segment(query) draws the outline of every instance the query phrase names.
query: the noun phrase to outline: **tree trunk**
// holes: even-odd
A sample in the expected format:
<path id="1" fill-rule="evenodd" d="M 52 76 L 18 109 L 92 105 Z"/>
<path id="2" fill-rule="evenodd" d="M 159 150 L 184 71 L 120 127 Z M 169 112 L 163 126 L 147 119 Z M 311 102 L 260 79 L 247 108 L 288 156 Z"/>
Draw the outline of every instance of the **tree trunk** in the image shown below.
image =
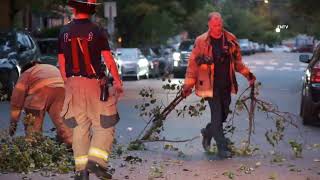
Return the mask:
<path id="1" fill-rule="evenodd" d="M 7 29 L 12 28 L 13 23 L 13 19 L 12 16 L 13 12 L 12 4 L 11 0 L 1 0 L 0 5 L 0 18 L 1 16 L 0 27 L 2 29 Z"/>

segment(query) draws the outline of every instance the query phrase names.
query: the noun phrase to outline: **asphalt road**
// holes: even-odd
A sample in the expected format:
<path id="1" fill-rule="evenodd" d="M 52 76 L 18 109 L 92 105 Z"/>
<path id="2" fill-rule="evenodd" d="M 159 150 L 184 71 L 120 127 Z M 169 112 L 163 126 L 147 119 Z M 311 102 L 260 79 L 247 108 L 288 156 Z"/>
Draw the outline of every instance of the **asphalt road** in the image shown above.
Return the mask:
<path id="1" fill-rule="evenodd" d="M 266 114 L 257 112 L 255 120 L 256 122 L 255 133 L 252 138 L 252 144 L 258 146 L 260 150 L 253 157 L 236 157 L 230 160 L 216 161 L 217 158 L 206 155 L 201 146 L 201 138 L 197 139 L 191 142 L 176 144 L 173 145 L 185 154 L 184 158 L 179 157 L 177 152 L 164 151 L 163 147 L 164 143 L 149 143 L 148 146 L 149 151 L 143 152 L 134 152 L 133 154 L 138 155 L 146 161 L 137 167 L 130 165 L 117 169 L 115 176 L 116 179 L 125 179 L 125 175 L 132 179 L 147 179 L 150 174 L 150 166 L 164 165 L 163 179 L 173 179 L 177 180 L 184 179 L 229 179 L 221 173 L 229 169 L 235 172 L 236 176 L 235 179 L 267 179 L 271 176 L 276 176 L 276 179 L 307 179 L 316 180 L 320 179 L 320 162 L 316 162 L 320 157 L 320 148 L 311 147 L 316 144 L 320 144 L 320 126 L 303 126 L 299 117 L 295 119 L 294 123 L 298 125 L 299 129 L 291 127 L 286 128 L 285 141 L 280 143 L 276 149 L 270 146 L 265 139 L 265 130 L 274 126 L 270 119 L 266 119 Z M 292 53 L 263 53 L 250 56 L 245 56 L 244 61 L 251 69 L 262 84 L 258 98 L 277 105 L 280 111 L 289 112 L 298 115 L 300 106 L 300 95 L 303 71 L 305 70 L 306 64 L 300 63 L 298 59 L 300 54 Z M 142 101 L 138 94 L 141 89 L 150 87 L 154 89 L 158 100 L 166 104 L 171 100 L 173 95 L 169 95 L 162 89 L 163 81 L 155 79 L 144 79 L 139 81 L 129 80 L 124 82 L 125 95 L 121 99 L 118 106 L 121 120 L 117 127 L 117 141 L 121 144 L 126 144 L 137 136 L 146 122 L 138 116 L 138 112 L 134 108 L 135 105 Z M 200 129 L 204 127 L 210 118 L 209 110 L 208 108 L 201 118 L 189 118 L 191 117 L 178 118 L 175 113 L 170 114 L 167 118 L 162 136 L 168 139 L 188 139 L 200 135 Z M 235 118 L 236 131 L 232 139 L 239 145 L 241 141 L 246 139 L 248 125 L 247 116 L 241 114 Z M 1 128 L 8 128 L 9 110 L 9 106 L 8 102 L 0 102 L 0 120 Z M 288 140 L 296 140 L 302 143 L 304 147 L 303 158 L 297 159 L 293 157 Z M 271 155 L 274 151 L 279 153 L 286 159 L 283 163 L 277 164 L 271 164 L 270 160 L 275 156 Z M 237 170 L 243 164 L 254 167 L 255 171 L 247 175 Z M 246 81 L 241 75 L 237 75 L 239 86 L 239 92 L 243 91 L 248 85 Z M 200 99 L 193 95 L 179 105 L 179 107 L 196 102 Z M 19 175 L 0 175 L 0 179 L 18 179 Z M 50 129 L 52 124 L 47 116 L 43 129 L 47 130 Z M 115 167 L 122 163 L 121 160 L 114 160 Z M 263 163 L 259 168 L 254 166 L 257 162 Z M 20 125 L 18 134 L 22 134 L 22 126 Z M 233 104 L 238 96 L 233 96 Z M 43 179 L 35 175 L 33 179 Z M 66 179 L 65 175 L 57 179 Z M 172 79 L 176 82 L 183 79 Z M 297 171 L 292 170 L 293 166 Z"/>

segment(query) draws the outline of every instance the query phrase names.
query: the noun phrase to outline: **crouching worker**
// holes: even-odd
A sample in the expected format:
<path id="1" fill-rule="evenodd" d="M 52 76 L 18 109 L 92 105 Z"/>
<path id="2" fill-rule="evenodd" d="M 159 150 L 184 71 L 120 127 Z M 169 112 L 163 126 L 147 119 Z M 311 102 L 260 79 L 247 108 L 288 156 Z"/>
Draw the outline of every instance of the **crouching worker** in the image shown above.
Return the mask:
<path id="1" fill-rule="evenodd" d="M 23 108 L 27 115 L 30 114 L 35 118 L 33 122 L 29 124 L 25 124 L 26 135 L 28 136 L 37 133 L 42 133 L 42 128 L 45 115 L 47 111 L 57 130 L 57 135 L 59 140 L 69 145 L 72 145 L 72 130 L 64 124 L 60 115 L 65 97 L 64 82 L 59 71 L 55 66 L 44 64 L 38 61 L 32 61 L 23 66 L 21 70 L 21 74 L 13 91 L 11 98 L 11 115 L 9 132 L 12 137 L 15 134 L 16 128 Z"/>
<path id="2" fill-rule="evenodd" d="M 84 180 L 89 178 L 89 172 L 94 173 L 97 177 L 105 179 L 111 179 L 112 175 L 107 168 L 115 133 L 115 125 L 119 120 L 116 104 L 118 95 L 122 94 L 122 83 L 120 79 L 116 65 L 111 53 L 106 34 L 103 29 L 90 21 L 90 16 L 95 12 L 95 8 L 97 4 L 95 0 L 70 0 L 67 4 L 73 8 L 74 18 L 71 22 L 63 27 L 60 32 L 59 39 L 59 50 L 58 59 L 61 73 L 65 81 L 66 88 L 66 96 L 63 109 L 61 115 L 63 116 L 65 124 L 69 127 L 73 128 L 73 148 L 75 163 L 75 179 Z M 114 79 L 113 87 L 108 89 L 105 74 L 104 74 L 106 66 Z M 102 60 L 101 56 L 103 56 L 104 62 Z"/>

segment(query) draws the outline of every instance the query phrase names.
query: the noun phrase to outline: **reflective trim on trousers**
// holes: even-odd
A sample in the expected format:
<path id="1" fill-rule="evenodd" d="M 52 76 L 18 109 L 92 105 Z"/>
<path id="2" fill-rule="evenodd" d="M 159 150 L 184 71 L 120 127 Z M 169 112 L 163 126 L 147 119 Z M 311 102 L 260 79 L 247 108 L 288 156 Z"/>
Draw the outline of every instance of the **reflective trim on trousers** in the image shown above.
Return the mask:
<path id="1" fill-rule="evenodd" d="M 91 147 L 89 151 L 89 156 L 93 156 L 104 160 L 107 161 L 108 161 L 109 153 L 105 151 L 98 148 L 92 147 Z"/>
<path id="2" fill-rule="evenodd" d="M 86 155 L 83 156 L 75 157 L 75 164 L 76 166 L 81 165 L 86 165 L 88 161 L 88 156 Z"/>

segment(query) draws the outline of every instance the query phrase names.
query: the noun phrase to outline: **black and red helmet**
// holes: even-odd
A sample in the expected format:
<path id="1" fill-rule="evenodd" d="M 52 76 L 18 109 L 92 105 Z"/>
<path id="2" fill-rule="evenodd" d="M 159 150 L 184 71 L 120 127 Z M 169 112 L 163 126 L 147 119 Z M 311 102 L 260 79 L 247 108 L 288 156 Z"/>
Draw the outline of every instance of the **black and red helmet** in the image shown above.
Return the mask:
<path id="1" fill-rule="evenodd" d="M 102 3 L 97 3 L 97 0 L 69 0 L 67 4 L 69 5 L 69 6 L 81 11 L 90 13 L 91 14 L 95 13 L 95 10 L 96 6 L 101 4 Z"/>

